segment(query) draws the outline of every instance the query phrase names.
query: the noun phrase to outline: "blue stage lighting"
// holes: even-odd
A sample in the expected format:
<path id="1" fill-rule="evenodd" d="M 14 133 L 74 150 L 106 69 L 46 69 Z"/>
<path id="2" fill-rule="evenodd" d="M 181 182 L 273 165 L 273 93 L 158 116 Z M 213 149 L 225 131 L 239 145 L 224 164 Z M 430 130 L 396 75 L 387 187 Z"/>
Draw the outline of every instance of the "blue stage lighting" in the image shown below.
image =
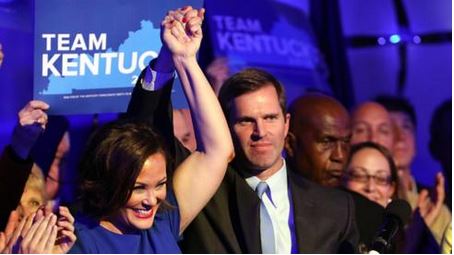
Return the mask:
<path id="1" fill-rule="evenodd" d="M 377 42 L 379 45 L 385 45 L 386 43 L 386 39 L 383 37 L 378 37 Z"/>
<path id="2" fill-rule="evenodd" d="M 421 40 L 420 36 L 416 35 L 414 36 L 413 37 L 413 43 L 418 44 L 422 43 L 421 42 Z"/>
<path id="3" fill-rule="evenodd" d="M 389 40 L 392 44 L 396 44 L 400 42 L 401 41 L 401 37 L 397 34 L 394 34 L 390 36 Z"/>

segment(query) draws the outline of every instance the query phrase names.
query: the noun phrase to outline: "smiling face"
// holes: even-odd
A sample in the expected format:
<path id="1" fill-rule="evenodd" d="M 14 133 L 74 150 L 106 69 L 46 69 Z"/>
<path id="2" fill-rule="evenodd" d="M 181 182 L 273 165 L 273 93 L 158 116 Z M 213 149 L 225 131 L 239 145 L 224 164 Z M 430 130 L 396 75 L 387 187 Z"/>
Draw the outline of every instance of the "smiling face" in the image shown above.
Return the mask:
<path id="1" fill-rule="evenodd" d="M 155 153 L 146 160 L 140 173 L 135 183 L 130 197 L 126 205 L 121 208 L 118 213 L 101 221 L 101 225 L 112 232 L 122 234 L 137 230 L 144 230 L 152 227 L 156 213 L 162 202 L 166 197 L 166 184 L 167 180 L 166 169 L 166 163 L 164 155 L 161 153 Z"/>
<path id="2" fill-rule="evenodd" d="M 375 149 L 371 148 L 365 148 L 356 152 L 352 157 L 349 165 L 347 169 L 347 176 L 349 176 L 346 182 L 346 187 L 349 189 L 359 193 L 371 200 L 385 207 L 393 196 L 395 189 L 394 183 L 391 180 L 391 170 L 388 162 L 384 155 Z"/>
<path id="3" fill-rule="evenodd" d="M 262 179 L 266 179 L 282 167 L 282 163 L 281 155 L 288 130 L 289 124 L 289 115 L 284 116 L 278 98 L 276 90 L 271 84 L 252 92 L 241 95 L 233 99 L 232 104 L 232 111 L 229 119 L 229 123 L 235 145 L 237 156 L 237 161 L 243 167 L 249 170 L 253 174 Z"/>

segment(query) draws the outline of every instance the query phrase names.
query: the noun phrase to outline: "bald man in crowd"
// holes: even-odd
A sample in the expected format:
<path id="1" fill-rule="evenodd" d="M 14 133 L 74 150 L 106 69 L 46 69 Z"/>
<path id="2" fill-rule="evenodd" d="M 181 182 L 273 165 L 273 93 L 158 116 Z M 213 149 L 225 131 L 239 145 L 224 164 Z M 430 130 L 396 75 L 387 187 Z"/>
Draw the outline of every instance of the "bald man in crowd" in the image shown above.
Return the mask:
<path id="1" fill-rule="evenodd" d="M 352 134 L 351 145 L 367 141 L 371 141 L 379 144 L 385 147 L 392 152 L 394 144 L 394 134 L 393 125 L 389 114 L 385 107 L 375 102 L 366 102 L 359 105 L 354 111 L 352 115 Z"/>
<path id="2" fill-rule="evenodd" d="M 286 146 L 289 163 L 299 170 L 303 176 L 324 186 L 335 187 L 340 186 L 342 174 L 349 151 L 349 145 L 351 134 L 348 112 L 342 105 L 333 98 L 320 94 L 313 93 L 297 98 L 290 106 L 289 111 L 291 114 L 290 131 L 287 137 L 287 146 Z"/>
<path id="3" fill-rule="evenodd" d="M 289 132 L 287 136 L 286 145 L 287 160 L 290 169 L 295 170 L 310 180 L 323 186 L 339 188 L 341 184 L 344 169 L 345 169 L 350 148 L 351 129 L 350 122 L 350 118 L 348 112 L 343 105 L 333 98 L 322 94 L 315 93 L 312 93 L 299 97 L 290 105 L 289 110 L 291 117 Z M 382 222 L 384 208 L 357 193 L 346 190 L 352 195 L 355 204 L 357 225 L 360 233 L 360 251 L 368 251 L 368 248 L 378 228 Z"/>

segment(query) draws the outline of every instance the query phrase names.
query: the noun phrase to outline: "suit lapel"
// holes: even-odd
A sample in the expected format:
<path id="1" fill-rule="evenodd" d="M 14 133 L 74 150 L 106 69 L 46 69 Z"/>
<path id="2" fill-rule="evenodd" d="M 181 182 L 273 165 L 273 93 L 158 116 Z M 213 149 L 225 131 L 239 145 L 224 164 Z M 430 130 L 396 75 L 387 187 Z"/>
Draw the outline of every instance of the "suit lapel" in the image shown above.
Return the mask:
<path id="1" fill-rule="evenodd" d="M 290 191 L 291 191 L 293 205 L 294 211 L 294 220 L 296 233 L 296 237 L 298 248 L 299 253 L 302 253 L 310 251 L 313 244 L 314 243 L 311 237 L 314 236 L 316 229 L 316 222 L 311 221 L 315 218 L 315 201 L 311 195 L 307 185 L 300 176 L 298 176 L 289 170 L 288 173 Z"/>
<path id="2" fill-rule="evenodd" d="M 260 228 L 260 219 L 259 215 L 260 201 L 255 193 L 245 181 L 238 173 L 236 173 L 235 184 L 236 208 L 238 209 L 237 214 L 239 225 L 234 227 L 236 232 L 239 237 L 239 242 L 245 241 L 239 245 L 245 248 L 244 253 L 261 253 Z M 233 222 L 237 222 L 234 219 Z"/>

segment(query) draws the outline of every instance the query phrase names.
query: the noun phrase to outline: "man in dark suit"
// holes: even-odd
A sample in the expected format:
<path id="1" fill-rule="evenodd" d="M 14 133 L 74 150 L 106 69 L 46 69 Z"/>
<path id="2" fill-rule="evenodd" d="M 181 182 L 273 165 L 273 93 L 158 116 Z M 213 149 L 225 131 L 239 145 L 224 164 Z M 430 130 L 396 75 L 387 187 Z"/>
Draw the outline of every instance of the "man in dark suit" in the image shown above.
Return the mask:
<path id="1" fill-rule="evenodd" d="M 286 113 L 286 105 L 285 94 L 281 85 L 272 75 L 257 69 L 247 69 L 227 79 L 220 92 L 219 98 L 229 125 L 235 146 L 236 157 L 230 165 L 222 184 L 212 199 L 185 231 L 181 245 L 183 253 L 322 253 L 355 252 L 358 238 L 353 202 L 349 195 L 334 189 L 327 189 L 310 182 L 288 170 L 284 160 L 281 155 L 288 130 L 290 115 Z M 172 135 L 172 112 L 170 100 L 173 67 L 165 49 L 161 49 L 158 59 L 143 71 L 134 90 L 128 109 L 128 115 L 147 120 L 159 129 L 167 140 L 170 154 L 175 158 L 174 164 L 178 164 L 187 155 L 187 151 Z M 260 190 L 264 187 L 264 193 L 257 195 L 256 190 Z"/>
<path id="2" fill-rule="evenodd" d="M 350 148 L 351 129 L 350 124 L 350 118 L 348 112 L 343 105 L 333 98 L 325 95 L 313 93 L 298 97 L 293 101 L 289 108 L 289 112 L 292 116 L 292 120 L 286 142 L 287 162 L 291 169 L 299 171 L 297 172 L 312 181 L 328 187 L 333 187 L 338 188 L 342 186 L 342 179 Z M 355 204 L 357 226 L 360 234 L 359 242 L 361 251 L 367 251 L 379 227 L 383 220 L 384 208 L 359 194 L 354 192 L 350 192 Z"/>

